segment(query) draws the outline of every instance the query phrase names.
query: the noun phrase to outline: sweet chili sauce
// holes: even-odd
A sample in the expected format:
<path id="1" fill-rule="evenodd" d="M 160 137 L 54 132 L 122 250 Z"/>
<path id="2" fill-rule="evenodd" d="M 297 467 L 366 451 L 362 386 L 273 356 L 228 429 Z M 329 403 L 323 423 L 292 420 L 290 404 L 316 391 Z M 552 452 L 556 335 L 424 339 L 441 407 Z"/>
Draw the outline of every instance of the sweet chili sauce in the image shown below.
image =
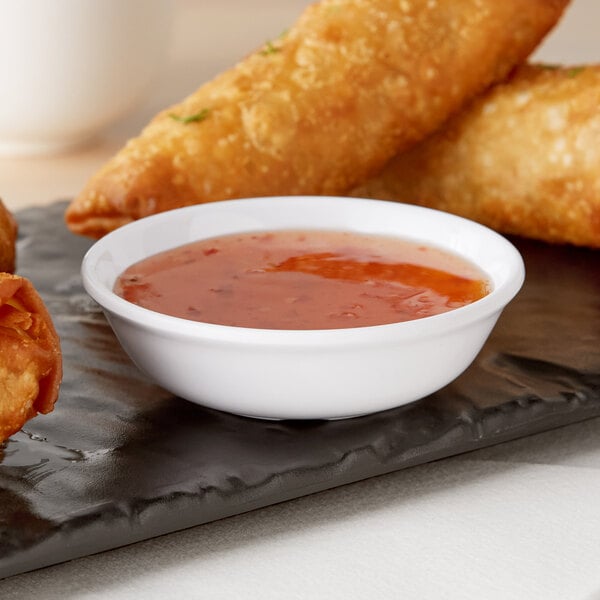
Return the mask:
<path id="1" fill-rule="evenodd" d="M 313 230 L 282 230 L 269 232 L 235 234 L 191 243 L 157 254 L 129 267 L 116 281 L 115 292 L 127 300 L 154 311 L 191 320 L 232 326 L 274 329 L 329 329 L 378 325 L 411 320 L 446 312 L 473 302 L 490 292 L 490 282 L 479 269 L 464 259 L 436 248 L 397 238 L 346 232 Z"/>

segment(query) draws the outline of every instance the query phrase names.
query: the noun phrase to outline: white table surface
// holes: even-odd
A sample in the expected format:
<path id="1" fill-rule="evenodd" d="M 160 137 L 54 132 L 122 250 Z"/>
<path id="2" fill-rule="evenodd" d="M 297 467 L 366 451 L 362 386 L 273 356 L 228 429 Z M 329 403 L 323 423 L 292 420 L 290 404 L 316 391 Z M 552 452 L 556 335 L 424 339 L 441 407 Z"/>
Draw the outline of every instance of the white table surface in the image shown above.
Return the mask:
<path id="1" fill-rule="evenodd" d="M 216 599 L 337 598 L 600 600 L 600 418 L 506 444 L 387 475 L 78 560 L 0 581 L 1 600 L 36 598 L 53 599 L 212 598 Z M 161 78 L 143 106 L 87 147 L 66 155 L 39 158 L 0 158 L 0 195 L 12 210 L 74 196 L 88 177 L 160 108 L 181 98 L 204 81 L 289 25 L 306 4 L 307 0 L 178 0 L 169 62 Z M 548 62 L 600 62 L 600 1 L 574 0 L 564 19 L 535 55 Z"/>

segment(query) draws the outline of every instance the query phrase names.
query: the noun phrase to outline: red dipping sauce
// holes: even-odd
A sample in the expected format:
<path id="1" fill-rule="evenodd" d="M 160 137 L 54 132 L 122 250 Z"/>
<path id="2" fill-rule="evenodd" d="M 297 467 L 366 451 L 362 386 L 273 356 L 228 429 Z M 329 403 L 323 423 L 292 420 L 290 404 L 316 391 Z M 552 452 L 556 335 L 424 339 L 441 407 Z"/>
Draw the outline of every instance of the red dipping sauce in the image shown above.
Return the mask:
<path id="1" fill-rule="evenodd" d="M 314 230 L 298 231 L 280 231 L 236 234 L 199 241 L 157 254 L 129 267 L 117 280 L 114 291 L 126 300 L 158 312 L 195 321 L 242 327 L 297 330 L 346 328 L 386 324 L 416 319 L 446 312 L 478 300 L 490 292 L 490 282 L 478 268 L 461 258 L 435 248 L 396 238 L 343 232 Z"/>

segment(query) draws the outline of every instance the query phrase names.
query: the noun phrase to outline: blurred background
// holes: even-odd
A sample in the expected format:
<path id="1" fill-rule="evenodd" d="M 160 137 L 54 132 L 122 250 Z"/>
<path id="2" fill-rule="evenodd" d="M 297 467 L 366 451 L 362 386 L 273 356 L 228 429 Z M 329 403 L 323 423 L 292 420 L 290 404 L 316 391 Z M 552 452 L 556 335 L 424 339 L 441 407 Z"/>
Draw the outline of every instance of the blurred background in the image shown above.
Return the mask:
<path id="1" fill-rule="evenodd" d="M 0 195 L 11 210 L 35 204 L 43 204 L 73 197 L 95 171 L 131 137 L 137 134 L 157 111 L 180 100 L 214 75 L 233 64 L 256 47 L 284 31 L 310 2 L 302 0 L 168 0 L 172 13 L 164 18 L 164 29 L 168 35 L 164 56 L 150 85 L 144 92 L 141 100 L 129 113 L 110 125 L 84 145 L 59 154 L 18 156 L 6 152 L 0 156 Z M 532 58 L 544 62 L 575 64 L 585 62 L 600 62 L 600 44 L 597 37 L 597 25 L 600 21 L 600 2 L 596 0 L 573 0 L 560 24 L 547 38 Z M 5 36 L 9 23 L 0 23 L 0 37 Z M 140 24 L 150 27 L 148 17 L 141 13 Z M 45 96 L 41 92 L 37 102 L 43 105 Z M 25 110 L 23 119 L 29 118 Z"/>

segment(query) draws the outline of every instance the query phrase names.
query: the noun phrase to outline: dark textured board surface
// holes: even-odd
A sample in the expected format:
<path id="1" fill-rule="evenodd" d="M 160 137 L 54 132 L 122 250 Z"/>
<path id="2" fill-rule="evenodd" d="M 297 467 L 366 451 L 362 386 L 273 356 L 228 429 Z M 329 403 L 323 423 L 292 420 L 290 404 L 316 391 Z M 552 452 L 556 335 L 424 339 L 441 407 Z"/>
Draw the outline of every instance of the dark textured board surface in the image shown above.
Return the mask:
<path id="1" fill-rule="evenodd" d="M 61 337 L 65 372 L 59 401 L 53 414 L 36 418 L 0 447 L 0 578 L 64 561 L 355 481 L 505 441 L 600 415 L 600 252 L 552 246 L 516 239 L 526 261 L 527 277 L 523 290 L 508 308 L 476 361 L 460 378 L 436 394 L 408 406 L 355 419 L 338 421 L 277 422 L 253 420 L 205 409 L 174 397 L 151 383 L 128 361 L 98 308 L 83 291 L 78 267 L 91 241 L 69 234 L 63 223 L 64 201 L 47 206 L 23 210 L 16 215 L 20 225 L 18 273 L 31 279 L 46 302 Z"/>

